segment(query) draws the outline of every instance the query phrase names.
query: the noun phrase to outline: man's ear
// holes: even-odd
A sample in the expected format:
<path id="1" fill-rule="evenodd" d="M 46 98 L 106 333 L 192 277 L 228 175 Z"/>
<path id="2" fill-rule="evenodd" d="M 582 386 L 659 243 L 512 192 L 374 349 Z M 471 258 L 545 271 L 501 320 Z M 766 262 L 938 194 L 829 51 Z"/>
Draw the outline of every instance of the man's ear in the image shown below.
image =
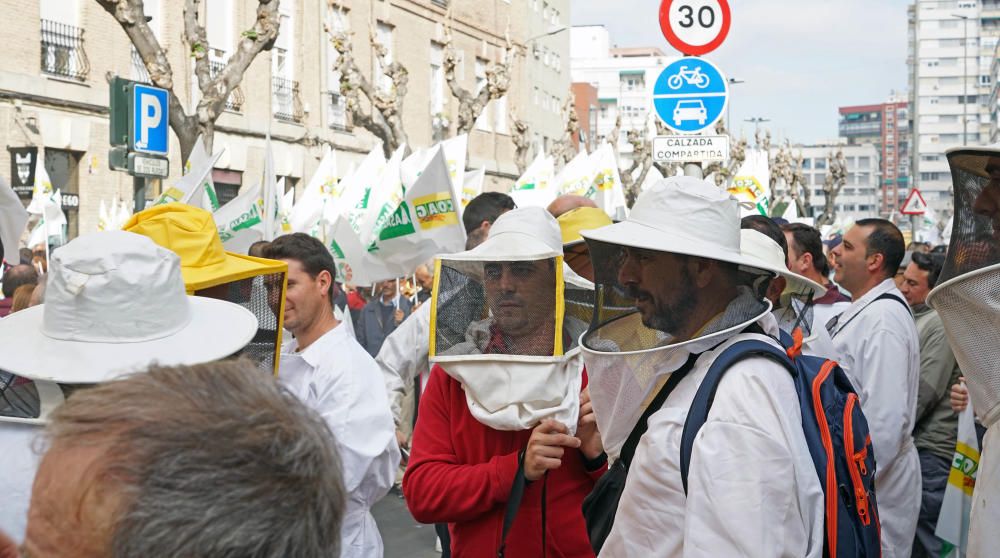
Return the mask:
<path id="1" fill-rule="evenodd" d="M 322 293 L 329 293 L 330 286 L 332 283 L 332 277 L 329 271 L 325 270 L 321 270 L 316 277 L 317 286 L 318 290 Z"/>

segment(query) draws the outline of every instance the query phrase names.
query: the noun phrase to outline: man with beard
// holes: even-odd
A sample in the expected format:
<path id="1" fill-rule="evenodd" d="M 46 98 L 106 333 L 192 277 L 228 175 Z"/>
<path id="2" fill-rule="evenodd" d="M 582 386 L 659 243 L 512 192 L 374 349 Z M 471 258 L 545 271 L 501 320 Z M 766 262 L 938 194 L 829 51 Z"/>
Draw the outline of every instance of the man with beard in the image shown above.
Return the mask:
<path id="1" fill-rule="evenodd" d="M 590 380 L 590 394 L 603 444 L 610 457 L 617 457 L 646 405 L 654 409 L 633 454 L 613 525 L 599 555 L 605 557 L 780 556 L 821 557 L 824 551 L 823 495 L 802 429 L 802 416 L 792 376 L 781 364 L 755 356 L 734 363 L 722 378 L 706 421 L 694 441 L 686 487 L 682 480 L 680 447 L 688 410 L 712 363 L 729 346 L 746 339 L 762 340 L 777 347 L 778 328 L 768 303 L 741 279 L 773 275 L 753 266 L 756 260 L 741 253 L 739 202 L 714 186 L 689 176 L 664 179 L 640 194 L 627 221 L 582 233 L 589 244 L 596 272 L 597 302 L 595 323 L 583 338 L 583 354 Z M 628 309 L 603 304 L 604 297 L 622 289 L 635 304 Z"/>

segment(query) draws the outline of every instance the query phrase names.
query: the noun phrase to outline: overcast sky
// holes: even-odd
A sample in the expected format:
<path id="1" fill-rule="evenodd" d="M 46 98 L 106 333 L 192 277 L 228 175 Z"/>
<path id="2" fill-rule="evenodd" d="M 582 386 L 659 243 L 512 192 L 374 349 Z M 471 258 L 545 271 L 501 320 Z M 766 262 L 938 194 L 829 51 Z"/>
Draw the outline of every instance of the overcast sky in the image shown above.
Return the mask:
<path id="1" fill-rule="evenodd" d="M 794 142 L 814 143 L 837 136 L 837 107 L 842 106 L 879 103 L 886 100 L 892 91 L 903 92 L 906 88 L 907 23 L 906 8 L 910 0 L 730 0 L 733 16 L 732 26 L 725 44 L 704 57 L 717 64 L 728 77 L 742 79 L 746 83 L 733 85 L 730 98 L 732 127 L 739 133 L 738 122 L 751 136 L 754 124 L 744 123 L 746 117 L 766 117 L 773 136 L 786 136 Z M 602 24 L 609 30 L 612 44 L 620 47 L 655 46 L 670 54 L 678 54 L 664 39 L 657 22 L 659 2 L 652 0 L 573 0 L 571 4 L 572 25 Z"/>

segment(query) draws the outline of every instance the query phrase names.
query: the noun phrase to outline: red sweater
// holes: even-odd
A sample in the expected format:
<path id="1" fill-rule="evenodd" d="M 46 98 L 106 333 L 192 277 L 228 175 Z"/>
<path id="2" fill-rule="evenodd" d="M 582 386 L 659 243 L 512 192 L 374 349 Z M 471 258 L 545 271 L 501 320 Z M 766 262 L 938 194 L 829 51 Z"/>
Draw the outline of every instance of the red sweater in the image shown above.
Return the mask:
<path id="1" fill-rule="evenodd" d="M 518 466 L 518 454 L 526 447 L 531 431 L 497 431 L 478 422 L 468 410 L 465 394 L 459 383 L 435 364 L 421 398 L 417 423 L 413 434 L 412 451 L 403 481 L 403 489 L 407 504 L 415 519 L 423 523 L 449 523 L 452 556 L 456 558 L 494 557 L 500 544 L 505 507 Z M 543 482 L 547 482 L 546 523 L 546 557 L 551 558 L 593 557 L 581 510 L 583 500 L 606 468 L 587 473 L 579 450 L 566 449 L 560 468 L 549 472 L 547 481 L 536 481 L 527 486 L 519 511 L 507 537 L 506 555 L 512 557 L 541 556 L 541 490 Z"/>

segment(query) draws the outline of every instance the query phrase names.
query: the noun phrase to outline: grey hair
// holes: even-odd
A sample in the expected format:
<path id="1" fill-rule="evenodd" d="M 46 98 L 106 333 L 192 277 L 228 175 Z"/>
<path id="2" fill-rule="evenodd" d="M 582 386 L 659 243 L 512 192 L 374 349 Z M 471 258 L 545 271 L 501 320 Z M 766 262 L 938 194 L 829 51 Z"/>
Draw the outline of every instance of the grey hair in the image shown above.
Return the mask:
<path id="1" fill-rule="evenodd" d="M 102 483 L 122 494 L 122 503 L 116 511 L 108 555 L 115 557 L 157 556 L 277 558 L 281 557 L 316 558 L 339 555 L 341 524 L 345 503 L 342 468 L 332 434 L 322 419 L 248 361 L 226 361 L 192 366 L 152 367 L 146 372 L 78 391 L 54 412 L 46 432 L 51 443 L 65 447 L 89 445 L 105 449 L 100 465 Z"/>

